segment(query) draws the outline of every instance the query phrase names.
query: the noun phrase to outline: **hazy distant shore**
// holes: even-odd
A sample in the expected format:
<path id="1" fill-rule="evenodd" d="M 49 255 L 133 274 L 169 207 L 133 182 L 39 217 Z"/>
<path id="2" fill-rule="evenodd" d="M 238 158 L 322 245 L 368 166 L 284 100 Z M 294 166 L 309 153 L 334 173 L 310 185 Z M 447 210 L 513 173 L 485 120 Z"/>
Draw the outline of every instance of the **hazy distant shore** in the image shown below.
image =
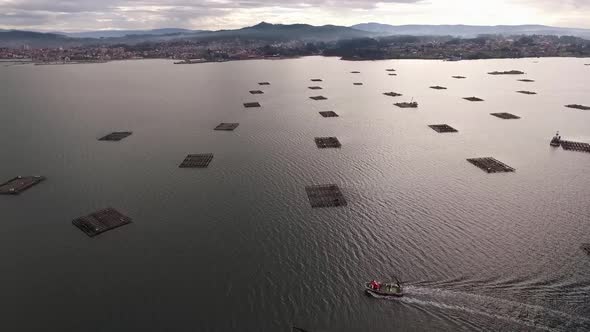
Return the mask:
<path id="1" fill-rule="evenodd" d="M 54 66 L 67 65 L 75 65 L 104 64 L 114 62 L 139 61 L 160 60 L 168 61 L 176 65 L 193 65 L 217 63 L 238 62 L 246 61 L 265 60 L 273 61 L 299 59 L 309 57 L 339 58 L 340 61 L 355 62 L 388 61 L 391 60 L 424 60 L 449 62 L 462 61 L 489 60 L 502 60 L 529 59 L 533 60 L 538 59 L 544 59 L 559 58 L 563 59 L 567 58 L 590 59 L 590 56 L 579 57 L 569 56 L 526 57 L 504 57 L 490 58 L 468 59 L 451 59 L 429 58 L 406 57 L 382 59 L 358 58 L 349 58 L 333 56 L 315 55 L 307 56 L 281 57 L 262 57 L 243 59 L 230 59 L 221 61 L 206 60 L 202 61 L 184 62 L 184 60 L 165 58 L 150 58 L 128 59 L 121 59 L 97 61 L 82 61 L 60 62 L 37 62 L 30 59 L 24 60 L 4 59 L 0 59 L 0 63 L 20 65 Z"/>

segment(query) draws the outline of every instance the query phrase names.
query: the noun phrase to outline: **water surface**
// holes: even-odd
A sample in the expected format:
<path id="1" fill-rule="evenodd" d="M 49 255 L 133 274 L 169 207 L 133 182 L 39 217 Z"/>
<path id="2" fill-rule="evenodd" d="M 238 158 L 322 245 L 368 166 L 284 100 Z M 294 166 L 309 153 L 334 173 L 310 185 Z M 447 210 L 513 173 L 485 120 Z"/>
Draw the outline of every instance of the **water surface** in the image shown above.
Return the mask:
<path id="1" fill-rule="evenodd" d="M 184 65 L 159 60 L 59 66 L 0 66 L 0 180 L 39 173 L 49 180 L 17 197 L 0 197 L 1 302 L 4 331 L 289 331 L 292 325 L 323 331 L 357 331 L 590 330 L 590 259 L 578 247 L 590 239 L 590 155 L 550 148 L 548 142 L 557 129 L 567 139 L 590 142 L 590 112 L 563 108 L 568 103 L 590 104 L 590 70 L 583 59 L 535 59 L 450 62 L 416 61 L 345 62 L 332 58 L 311 57 L 293 60 Z M 72 219 L 110 205 L 134 219 L 134 223 L 90 239 L 70 223 Z M 310 209 L 304 189 L 309 184 L 337 183 L 350 203 L 344 208 Z M 375 278 L 385 279 L 394 274 L 406 281 L 407 297 L 390 301 L 367 298 L 362 291 L 362 282 Z M 488 174 L 468 163 L 465 158 L 492 156 L 517 169 L 513 174 Z M 178 164 L 191 153 L 215 153 L 209 169 L 178 169 Z M 344 146 L 339 150 L 316 149 L 313 137 L 336 136 Z M 134 134 L 118 144 L 96 140 L 109 132 L 130 130 Z M 460 133 L 439 135 L 426 125 L 447 123 Z M 491 70 L 525 70 L 526 76 L 487 76 Z M 213 132 L 220 122 L 240 122 L 235 132 Z M 418 110 L 396 108 L 393 103 L 413 99 L 421 104 Z M 488 113 L 508 112 L 521 116 L 520 120 L 501 120 Z M 260 101 L 261 109 L 243 109 L 243 102 Z M 337 111 L 339 118 L 321 118 L 319 111 Z M 462 100 L 470 95 L 486 99 L 479 104 Z M 392 99 L 381 94 L 392 90 L 405 96 Z M 330 99 L 317 102 L 307 97 L 321 94 Z M 518 95 L 517 90 L 534 90 L 538 95 Z M 250 95 L 247 91 L 261 88 L 265 95 Z M 388 76 L 387 68 L 396 68 L 398 76 Z M 432 90 L 433 85 L 447 86 L 448 90 Z M 270 81 L 272 86 L 258 87 L 260 81 Z M 534 83 L 517 82 L 521 78 L 535 79 Z M 467 76 L 465 80 L 452 79 L 453 74 Z M 324 90 L 308 90 L 317 84 Z"/>

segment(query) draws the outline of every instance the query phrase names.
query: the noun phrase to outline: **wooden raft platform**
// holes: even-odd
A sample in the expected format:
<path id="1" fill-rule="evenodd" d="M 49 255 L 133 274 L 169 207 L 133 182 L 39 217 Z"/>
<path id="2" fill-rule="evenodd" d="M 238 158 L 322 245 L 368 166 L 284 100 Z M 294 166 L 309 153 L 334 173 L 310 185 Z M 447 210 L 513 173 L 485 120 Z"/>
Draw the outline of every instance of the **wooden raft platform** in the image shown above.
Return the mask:
<path id="1" fill-rule="evenodd" d="M 483 158 L 477 158 L 467 159 L 467 161 L 479 168 L 489 173 L 511 172 L 515 172 L 515 169 L 491 157 L 487 157 Z"/>
<path id="2" fill-rule="evenodd" d="M 387 72 L 394 72 L 397 70 L 393 69 L 386 69 Z"/>
<path id="3" fill-rule="evenodd" d="M 362 72 L 358 71 L 352 71 L 349 73 L 354 74 L 359 74 Z"/>
<path id="4" fill-rule="evenodd" d="M 530 91 L 521 90 L 516 92 L 519 93 L 529 95 L 535 95 L 538 93 Z"/>
<path id="5" fill-rule="evenodd" d="M 347 204 L 346 200 L 343 195 L 338 186 L 334 184 L 329 184 L 325 185 L 314 185 L 305 187 L 310 204 L 312 208 L 320 208 L 333 207 L 346 206 Z"/>
<path id="6" fill-rule="evenodd" d="M 387 75 L 392 76 L 399 76 L 395 73 L 390 73 Z"/>
<path id="7" fill-rule="evenodd" d="M 490 75 L 524 75 L 525 73 L 525 72 L 517 70 L 511 70 L 509 71 L 495 71 L 487 73 Z"/>
<path id="8" fill-rule="evenodd" d="M 395 97 L 402 96 L 402 94 L 394 92 L 387 92 L 385 93 L 382 94 L 386 96 Z"/>
<path id="9" fill-rule="evenodd" d="M 445 90 L 448 88 L 441 86 L 432 86 L 429 88 L 433 89 L 438 90 Z"/>
<path id="10" fill-rule="evenodd" d="M 429 125 L 429 127 L 439 133 L 455 133 L 459 131 L 450 126 L 446 124 L 441 124 L 439 125 Z"/>
<path id="11" fill-rule="evenodd" d="M 323 89 L 322 87 L 318 86 L 312 86 L 308 87 L 308 89 L 315 90 L 319 90 Z"/>
<path id="12" fill-rule="evenodd" d="M 361 86 L 364 84 L 360 82 L 356 82 L 354 83 L 353 84 L 353 85 L 357 86 Z"/>
<path id="13" fill-rule="evenodd" d="M 463 98 L 463 99 L 473 102 L 480 102 L 484 101 L 483 99 L 476 97 L 467 97 Z"/>
<path id="14" fill-rule="evenodd" d="M 505 120 L 516 119 L 520 119 L 520 117 L 512 114 L 511 113 L 507 113 L 503 112 L 504 113 L 491 113 L 491 115 Z"/>
<path id="15" fill-rule="evenodd" d="M 517 81 L 529 83 L 534 82 L 535 82 L 535 80 L 529 79 L 520 79 Z"/>
<path id="16" fill-rule="evenodd" d="M 131 133 L 133 132 L 114 132 L 112 133 L 107 135 L 101 138 L 99 138 L 99 141 L 120 141 L 125 138 L 133 134 Z"/>
<path id="17" fill-rule="evenodd" d="M 218 125 L 214 130 L 219 131 L 232 131 L 236 129 L 239 125 L 239 123 L 222 123 Z"/>
<path id="18" fill-rule="evenodd" d="M 109 208 L 98 211 L 86 216 L 80 217 L 71 222 L 90 237 L 92 237 L 105 232 L 128 224 L 132 222 L 132 219 L 111 208 Z"/>
<path id="19" fill-rule="evenodd" d="M 458 76 L 452 76 L 452 78 L 459 79 L 466 79 L 466 77 L 465 76 L 461 76 L 457 75 Z"/>
<path id="20" fill-rule="evenodd" d="M 244 103 L 244 107 L 247 108 L 257 108 L 261 107 L 261 104 L 257 102 L 247 102 L 249 103 Z"/>
<path id="21" fill-rule="evenodd" d="M 315 137 L 315 142 L 318 148 L 322 149 L 327 148 L 341 148 L 341 144 L 337 138 L 335 137 Z"/>
<path id="22" fill-rule="evenodd" d="M 214 156 L 213 154 L 209 153 L 205 154 L 191 154 L 187 156 L 184 160 L 179 166 L 179 168 L 207 168 Z"/>
<path id="23" fill-rule="evenodd" d="M 582 152 L 590 153 L 590 144 L 586 143 L 570 141 L 561 140 L 560 142 L 561 146 L 564 150 Z"/>
<path id="24" fill-rule="evenodd" d="M 264 94 L 264 92 L 260 90 L 253 90 L 249 91 L 249 93 L 254 95 L 259 94 Z"/>
<path id="25" fill-rule="evenodd" d="M 323 80 L 318 78 L 313 78 L 315 79 L 311 79 L 310 81 L 315 82 L 323 82 Z"/>
<path id="26" fill-rule="evenodd" d="M 323 96 L 313 96 L 308 98 L 310 98 L 310 99 L 318 101 L 325 100 L 329 99 Z"/>
<path id="27" fill-rule="evenodd" d="M 9 195 L 17 195 L 24 191 L 25 191 L 45 180 L 46 178 L 42 176 L 18 176 L 0 185 L 0 194 Z"/>
<path id="28" fill-rule="evenodd" d="M 267 86 L 271 85 L 270 82 L 259 82 L 258 85 L 263 86 Z"/>
<path id="29" fill-rule="evenodd" d="M 418 107 L 418 103 L 416 102 L 403 102 L 399 103 L 395 103 L 394 105 L 400 108 L 416 108 Z"/>
<path id="30" fill-rule="evenodd" d="M 588 106 L 581 105 L 577 104 L 571 104 L 564 107 L 566 107 L 574 109 L 585 110 L 590 110 L 590 107 Z"/>
<path id="31" fill-rule="evenodd" d="M 318 113 L 324 117 L 324 118 L 335 117 L 339 117 L 339 115 L 333 111 L 323 111 Z"/>

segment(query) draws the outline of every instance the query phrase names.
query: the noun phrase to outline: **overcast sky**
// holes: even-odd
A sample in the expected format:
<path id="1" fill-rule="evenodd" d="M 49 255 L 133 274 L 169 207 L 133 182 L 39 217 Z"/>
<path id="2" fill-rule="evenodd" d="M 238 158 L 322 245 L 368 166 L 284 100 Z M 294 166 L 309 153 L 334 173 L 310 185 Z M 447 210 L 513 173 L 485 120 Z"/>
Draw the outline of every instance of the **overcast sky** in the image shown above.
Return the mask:
<path id="1" fill-rule="evenodd" d="M 171 27 L 198 29 L 231 29 L 255 24 L 261 21 L 273 23 L 297 23 L 350 25 L 367 22 L 377 22 L 397 25 L 402 24 L 463 24 L 486 25 L 509 24 L 543 24 L 556 26 L 590 28 L 590 0 L 391 0 L 377 1 L 355 0 L 290 0 L 284 1 L 266 0 L 0 0 L 0 28 L 57 31 L 78 31 L 112 29 L 141 29 Z"/>

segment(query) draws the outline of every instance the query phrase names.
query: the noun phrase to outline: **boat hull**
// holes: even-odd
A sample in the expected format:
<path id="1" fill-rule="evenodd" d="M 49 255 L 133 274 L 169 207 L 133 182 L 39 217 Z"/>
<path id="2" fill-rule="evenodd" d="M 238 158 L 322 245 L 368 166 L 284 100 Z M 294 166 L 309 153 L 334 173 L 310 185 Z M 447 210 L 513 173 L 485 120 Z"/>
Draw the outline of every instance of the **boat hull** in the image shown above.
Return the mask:
<path id="1" fill-rule="evenodd" d="M 376 290 L 371 288 L 369 283 L 368 282 L 365 286 L 365 293 L 370 296 L 377 297 L 387 297 L 396 298 L 403 297 L 404 294 L 401 288 L 399 292 L 387 292 L 379 290 Z"/>

